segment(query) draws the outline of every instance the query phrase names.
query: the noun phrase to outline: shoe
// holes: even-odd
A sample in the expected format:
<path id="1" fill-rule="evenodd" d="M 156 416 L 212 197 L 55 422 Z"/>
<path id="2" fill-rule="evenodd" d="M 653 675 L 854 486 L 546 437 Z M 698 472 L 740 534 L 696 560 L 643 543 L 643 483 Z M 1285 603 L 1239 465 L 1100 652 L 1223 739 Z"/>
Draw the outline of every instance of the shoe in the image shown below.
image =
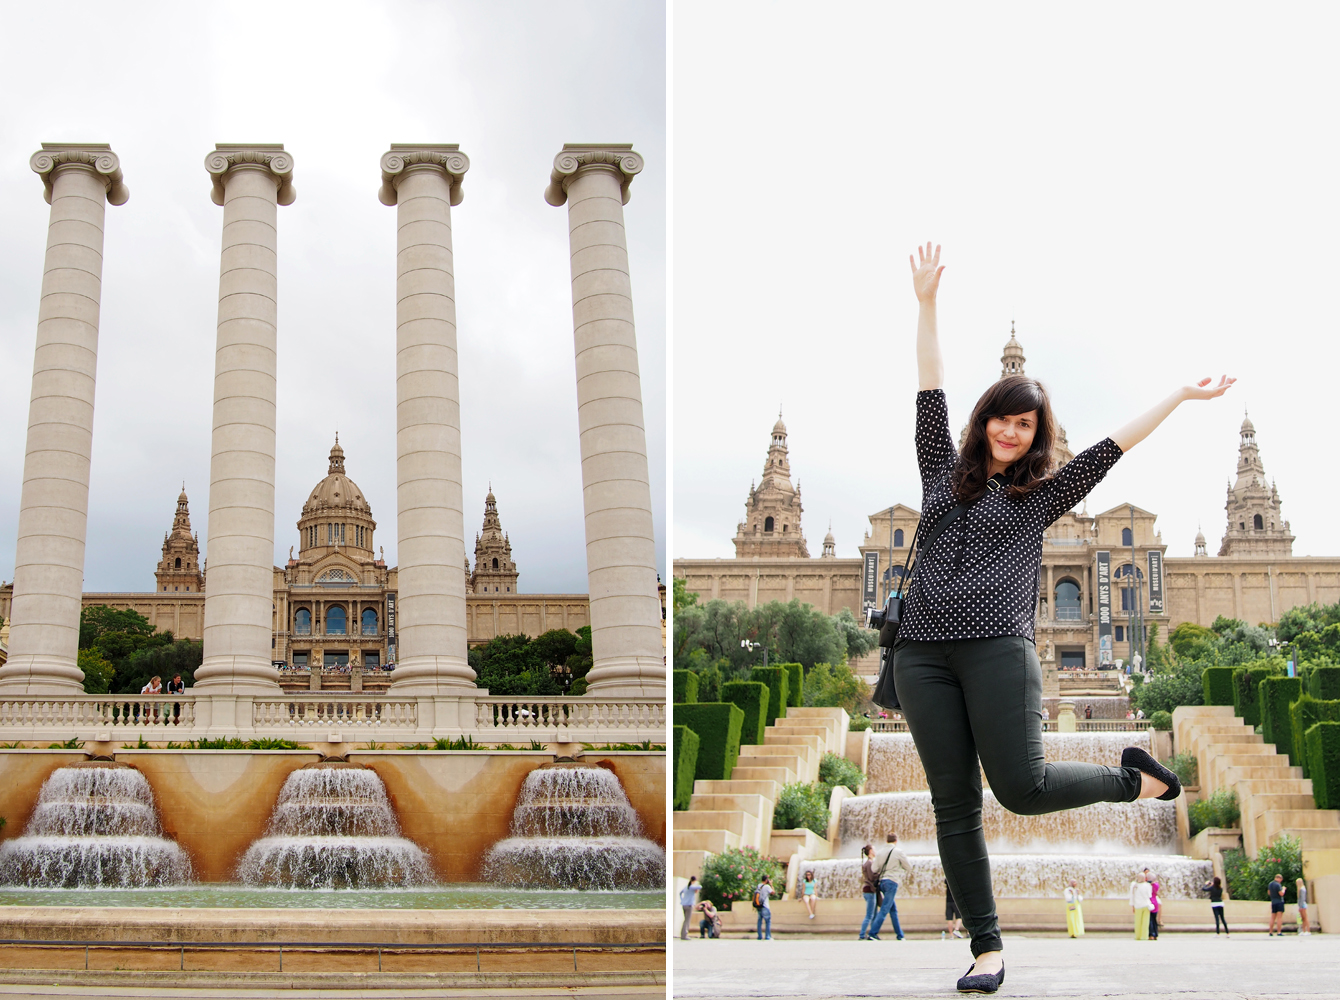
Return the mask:
<path id="1" fill-rule="evenodd" d="M 868 935 L 866 940 L 872 940 L 876 941 L 883 940 L 877 935 Z"/>
<path id="2" fill-rule="evenodd" d="M 968 971 L 957 983 L 957 990 L 962 993 L 987 994 L 995 993 L 1003 983 L 1004 977 L 1004 965 L 997 974 L 986 974 L 972 975 L 972 966 Z"/>
<path id="3" fill-rule="evenodd" d="M 1129 747 L 1123 750 L 1120 763 L 1123 768 L 1132 767 L 1166 784 L 1168 789 L 1156 798 L 1169 801 L 1177 798 L 1181 793 L 1181 782 L 1174 773 L 1161 764 L 1145 751 L 1139 748 Z"/>

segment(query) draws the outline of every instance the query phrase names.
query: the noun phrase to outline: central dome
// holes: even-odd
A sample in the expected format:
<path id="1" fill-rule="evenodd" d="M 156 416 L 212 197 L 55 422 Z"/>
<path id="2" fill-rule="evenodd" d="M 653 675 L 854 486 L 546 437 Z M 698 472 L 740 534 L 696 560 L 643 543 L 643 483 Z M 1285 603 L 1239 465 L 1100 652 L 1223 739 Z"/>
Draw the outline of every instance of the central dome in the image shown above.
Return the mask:
<path id="1" fill-rule="evenodd" d="M 370 515 L 370 507 L 357 484 L 345 475 L 344 464 L 344 452 L 339 444 L 337 435 L 336 441 L 330 452 L 330 463 L 327 477 L 316 485 L 302 509 L 303 516 L 315 514 L 326 508 L 347 508 Z"/>

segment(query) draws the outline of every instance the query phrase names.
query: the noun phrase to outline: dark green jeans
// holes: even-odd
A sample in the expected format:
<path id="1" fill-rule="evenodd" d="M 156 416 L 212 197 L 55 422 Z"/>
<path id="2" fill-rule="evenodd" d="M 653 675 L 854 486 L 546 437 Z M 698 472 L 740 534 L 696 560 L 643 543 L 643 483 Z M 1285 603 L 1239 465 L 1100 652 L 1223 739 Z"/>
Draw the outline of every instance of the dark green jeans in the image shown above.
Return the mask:
<path id="1" fill-rule="evenodd" d="M 896 692 L 928 778 L 936 820 L 938 845 L 945 876 L 971 938 L 973 956 L 1002 948 L 982 819 L 982 771 L 994 795 L 1003 807 L 1018 814 L 1035 815 L 1102 802 L 1132 801 L 1139 797 L 1142 779 L 1138 769 L 1076 762 L 1047 763 L 1044 758 L 1041 719 L 1042 673 L 1033 642 L 1017 635 L 988 638 L 931 642 L 901 639 L 895 646 L 894 677 Z"/>

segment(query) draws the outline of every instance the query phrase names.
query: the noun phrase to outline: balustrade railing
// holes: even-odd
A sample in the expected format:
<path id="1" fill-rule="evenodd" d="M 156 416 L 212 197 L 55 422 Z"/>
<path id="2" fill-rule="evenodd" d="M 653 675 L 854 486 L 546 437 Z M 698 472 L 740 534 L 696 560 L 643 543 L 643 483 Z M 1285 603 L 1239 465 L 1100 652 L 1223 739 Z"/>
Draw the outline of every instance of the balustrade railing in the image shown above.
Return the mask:
<path id="1" fill-rule="evenodd" d="M 0 729 L 7 727 L 31 728 L 73 726 L 102 728 L 157 727 L 189 729 L 195 725 L 195 706 L 193 693 L 172 695 L 97 695 L 56 698 L 25 696 L 0 699 Z"/>
<path id="2" fill-rule="evenodd" d="M 384 697 L 369 697 L 358 694 L 342 695 L 325 695 L 315 692 L 311 695 L 292 695 L 277 699 L 258 699 L 253 702 L 253 725 L 259 729 L 300 729 L 337 726 L 343 728 L 378 728 L 412 730 L 418 725 L 417 702 L 411 699 L 391 699 Z"/>
<path id="3" fill-rule="evenodd" d="M 630 699 L 604 701 L 581 697 L 553 697 L 543 698 L 525 697 L 490 696 L 476 698 L 476 726 L 482 730 L 621 730 L 665 729 L 667 715 L 664 701 Z"/>

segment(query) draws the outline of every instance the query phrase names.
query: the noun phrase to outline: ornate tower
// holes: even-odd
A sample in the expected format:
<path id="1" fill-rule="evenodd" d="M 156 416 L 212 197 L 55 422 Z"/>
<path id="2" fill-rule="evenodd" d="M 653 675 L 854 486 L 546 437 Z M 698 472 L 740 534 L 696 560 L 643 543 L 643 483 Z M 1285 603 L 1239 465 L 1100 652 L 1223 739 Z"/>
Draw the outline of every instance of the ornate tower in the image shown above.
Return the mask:
<path id="1" fill-rule="evenodd" d="M 496 499 L 490 488 L 485 505 L 485 514 L 482 531 L 476 537 L 474 573 L 470 576 L 470 592 L 477 594 L 491 593 L 496 594 L 517 593 L 518 572 L 511 556 L 510 540 L 501 528 Z"/>
<path id="2" fill-rule="evenodd" d="M 354 562 L 361 564 L 374 562 L 373 536 L 376 526 L 369 505 L 358 486 L 345 475 L 344 453 L 337 436 L 330 452 L 328 474 L 313 490 L 303 507 L 298 524 L 300 535 L 300 561 L 312 563 L 335 551 L 345 552 Z"/>
<path id="3" fill-rule="evenodd" d="M 836 558 L 835 549 L 835 539 L 831 531 L 831 523 L 830 528 L 823 540 L 822 558 Z"/>
<path id="4" fill-rule="evenodd" d="M 171 531 L 166 533 L 162 549 L 162 557 L 155 572 L 158 592 L 200 592 L 204 590 L 204 578 L 199 557 L 198 537 L 191 532 L 188 500 L 184 487 L 177 501 L 177 508 Z"/>
<path id="5" fill-rule="evenodd" d="M 1199 557 L 1204 557 L 1208 555 L 1207 548 L 1207 542 L 1202 530 L 1198 526 L 1198 531 L 1195 538 L 1194 549 L 1194 556 Z"/>
<path id="6" fill-rule="evenodd" d="M 1268 486 L 1252 423 L 1246 414 L 1240 430 L 1241 437 L 1236 481 L 1228 487 L 1226 504 L 1227 526 L 1218 555 L 1278 556 L 1291 557 L 1293 538 L 1288 521 L 1282 518 L 1279 495 L 1272 481 Z"/>
<path id="7" fill-rule="evenodd" d="M 1001 360 L 1002 364 L 1001 379 L 1011 375 L 1025 375 L 1024 366 L 1026 359 L 1021 345 L 1016 337 L 1013 319 L 1011 325 L 1010 337 L 1004 348 Z"/>
<path id="8" fill-rule="evenodd" d="M 734 540 L 737 558 L 754 557 L 810 558 L 801 529 L 802 504 L 800 486 L 792 484 L 786 443 L 787 431 L 780 414 L 773 428 L 762 480 L 755 488 L 752 484 L 746 504 L 746 520 L 740 523 Z"/>

